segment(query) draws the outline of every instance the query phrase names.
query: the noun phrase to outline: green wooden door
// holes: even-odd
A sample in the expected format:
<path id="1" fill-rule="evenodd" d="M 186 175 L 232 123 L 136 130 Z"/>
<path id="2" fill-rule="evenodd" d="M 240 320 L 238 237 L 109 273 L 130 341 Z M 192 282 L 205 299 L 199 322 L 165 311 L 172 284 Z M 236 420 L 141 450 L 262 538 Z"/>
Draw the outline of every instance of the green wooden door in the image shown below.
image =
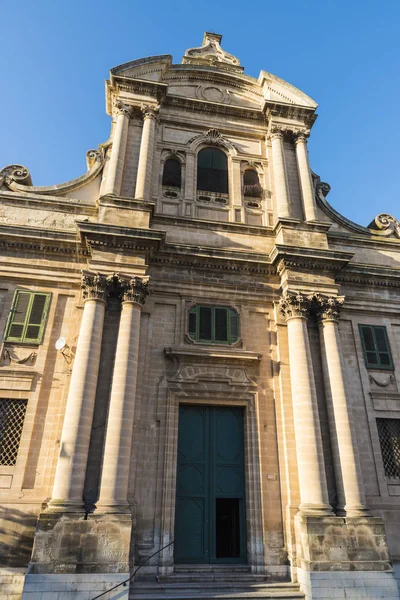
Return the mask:
<path id="1" fill-rule="evenodd" d="M 175 530 L 175 563 L 226 563 L 245 564 L 246 556 L 244 494 L 244 454 L 243 431 L 243 409 L 233 407 L 214 407 L 181 405 L 179 413 L 178 455 Z"/>

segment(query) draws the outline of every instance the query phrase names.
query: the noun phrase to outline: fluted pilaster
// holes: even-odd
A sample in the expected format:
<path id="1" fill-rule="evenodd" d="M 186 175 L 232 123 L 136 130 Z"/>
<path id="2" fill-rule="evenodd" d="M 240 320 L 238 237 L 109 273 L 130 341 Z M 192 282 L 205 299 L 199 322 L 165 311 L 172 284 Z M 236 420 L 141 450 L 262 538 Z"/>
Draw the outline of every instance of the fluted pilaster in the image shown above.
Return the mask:
<path id="1" fill-rule="evenodd" d="M 306 221 L 313 221 L 317 220 L 317 212 L 316 205 L 311 177 L 311 173 L 308 160 L 307 139 L 306 133 L 302 132 L 295 135 L 295 142 L 297 162 L 302 196 L 304 216 Z"/>
<path id="2" fill-rule="evenodd" d="M 153 158 L 156 124 L 159 107 L 153 106 L 142 106 L 142 113 L 144 121 L 143 126 L 140 150 L 137 177 L 135 193 L 135 198 L 148 200 L 151 195 L 151 178 Z"/>

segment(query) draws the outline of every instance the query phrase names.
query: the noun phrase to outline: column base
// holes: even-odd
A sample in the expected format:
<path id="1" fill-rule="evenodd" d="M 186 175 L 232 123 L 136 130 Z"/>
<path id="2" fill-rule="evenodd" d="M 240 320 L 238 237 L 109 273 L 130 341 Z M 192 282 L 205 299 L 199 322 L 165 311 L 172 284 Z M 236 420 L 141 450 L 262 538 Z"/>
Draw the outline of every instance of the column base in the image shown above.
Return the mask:
<path id="1" fill-rule="evenodd" d="M 117 503 L 104 503 L 98 502 L 96 505 L 96 515 L 105 514 L 124 514 L 131 515 L 130 505 L 126 502 Z"/>
<path id="2" fill-rule="evenodd" d="M 132 514 L 107 514 L 63 513 L 47 510 L 40 514 L 37 524 L 32 555 L 28 570 L 29 574 L 43 574 L 130 573 L 130 545 L 132 529 Z"/>
<path id="3" fill-rule="evenodd" d="M 322 505 L 314 504 L 309 504 L 301 503 L 299 507 L 300 514 L 306 516 L 317 516 L 321 517 L 328 516 L 334 516 L 334 514 L 330 505 L 331 504 L 320 504 Z"/>
<path id="4" fill-rule="evenodd" d="M 340 598 L 352 598 L 351 588 L 365 587 L 361 598 L 372 599 L 384 597 L 394 599 L 399 599 L 397 586 L 390 561 L 383 521 L 377 517 L 344 517 L 337 516 L 319 517 L 303 515 L 299 512 L 295 517 L 296 544 L 297 550 L 297 569 L 298 579 L 307 600 L 321 597 L 320 588 L 340 590 L 333 596 Z M 386 594 L 378 594 L 378 588 L 382 588 Z M 359 597 L 359 592 L 355 592 L 353 597 Z M 326 581 L 323 585 L 319 583 L 321 579 Z"/>

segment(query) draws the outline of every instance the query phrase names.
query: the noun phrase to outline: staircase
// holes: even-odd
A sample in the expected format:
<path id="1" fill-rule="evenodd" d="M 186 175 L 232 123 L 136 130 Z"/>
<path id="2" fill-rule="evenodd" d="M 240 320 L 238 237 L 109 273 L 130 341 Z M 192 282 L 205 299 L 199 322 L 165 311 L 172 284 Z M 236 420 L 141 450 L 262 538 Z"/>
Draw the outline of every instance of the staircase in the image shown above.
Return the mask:
<path id="1" fill-rule="evenodd" d="M 298 584 L 288 583 L 268 583 L 268 576 L 249 573 L 249 567 L 189 565 L 185 566 L 175 567 L 174 574 L 167 576 L 158 576 L 155 581 L 137 581 L 132 583 L 130 589 L 129 600 L 267 600 L 272 599 L 287 600 L 304 599 L 304 594 L 300 592 Z"/>

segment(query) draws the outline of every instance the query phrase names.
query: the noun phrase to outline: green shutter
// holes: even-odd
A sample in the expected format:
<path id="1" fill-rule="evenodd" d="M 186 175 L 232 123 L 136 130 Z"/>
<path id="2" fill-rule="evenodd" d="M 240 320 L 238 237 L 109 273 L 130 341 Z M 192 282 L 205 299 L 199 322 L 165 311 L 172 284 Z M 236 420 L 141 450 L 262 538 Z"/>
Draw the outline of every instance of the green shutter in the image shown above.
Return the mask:
<path id="1" fill-rule="evenodd" d="M 206 343 L 229 344 L 235 343 L 239 338 L 239 316 L 235 310 L 229 307 L 196 305 L 191 308 L 188 313 L 188 329 L 189 337 L 195 341 Z"/>
<path id="2" fill-rule="evenodd" d="M 390 370 L 393 369 L 393 364 L 388 340 L 386 327 L 384 326 L 359 325 L 365 363 L 367 368 L 386 369 Z"/>
<path id="3" fill-rule="evenodd" d="M 7 341 L 24 342 L 40 344 L 42 340 L 51 295 L 48 293 L 40 293 L 17 290 L 15 294 L 12 307 L 7 325 L 5 339 Z"/>

